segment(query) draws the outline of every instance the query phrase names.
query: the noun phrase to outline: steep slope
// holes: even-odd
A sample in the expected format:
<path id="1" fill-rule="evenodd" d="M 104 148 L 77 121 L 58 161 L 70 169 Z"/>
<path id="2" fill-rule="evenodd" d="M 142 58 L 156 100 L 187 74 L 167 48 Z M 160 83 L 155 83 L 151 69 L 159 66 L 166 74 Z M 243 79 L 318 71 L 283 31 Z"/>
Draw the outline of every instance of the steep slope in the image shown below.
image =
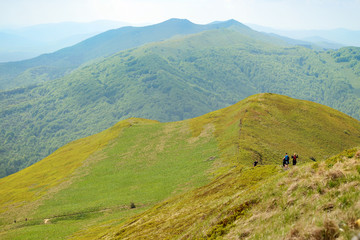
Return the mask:
<path id="1" fill-rule="evenodd" d="M 16 62 L 0 63 L 0 89 L 8 89 L 37 83 L 61 77 L 88 61 L 103 57 L 109 56 L 122 50 L 137 47 L 147 43 L 161 41 L 175 36 L 192 34 L 211 29 L 225 28 L 235 25 L 237 30 L 253 34 L 254 31 L 236 21 L 222 22 L 216 24 L 202 25 L 194 24 L 187 20 L 177 19 L 170 19 L 170 20 L 157 24 L 144 27 L 124 27 L 104 32 L 81 42 L 73 46 L 65 48 L 50 54 L 44 54 L 38 57 L 32 59 Z"/>
<path id="2" fill-rule="evenodd" d="M 289 171 L 284 172 L 275 166 L 261 166 L 253 168 L 238 167 L 207 185 L 203 187 L 165 201 L 117 226 L 108 229 L 97 227 L 77 234 L 75 239 L 200 239 L 354 239 L 358 234 L 358 220 L 360 216 L 359 205 L 359 195 L 360 150 L 355 148 L 320 163 L 309 164 L 299 167 L 294 167 Z"/>
<path id="3" fill-rule="evenodd" d="M 352 69 L 339 63 L 333 56 L 334 52 L 325 52 L 319 53 L 303 47 L 282 47 L 271 43 L 272 39 L 261 41 L 251 35 L 257 33 L 245 28 L 241 31 L 232 28 L 242 28 L 231 21 L 222 24 L 231 28 L 207 31 L 189 36 L 151 44 L 136 49 L 120 52 L 99 62 L 82 67 L 65 77 L 36 86 L 21 88 L 10 91 L 0 92 L 0 140 L 2 144 L 0 150 L 3 154 L 0 164 L 0 176 L 5 176 L 30 165 L 43 158 L 67 142 L 96 133 L 109 127 L 118 121 L 130 117 L 138 117 L 154 119 L 161 121 L 173 121 L 191 118 L 233 104 L 237 101 L 255 93 L 272 92 L 318 102 L 333 107 L 357 118 L 360 118 L 359 88 L 360 76 Z"/>
<path id="4" fill-rule="evenodd" d="M 281 159 L 285 152 L 296 151 L 300 156 L 300 165 L 311 162 L 310 158 L 321 160 L 345 149 L 360 145 L 360 122 L 326 106 L 274 94 L 259 94 L 250 97 L 232 106 L 192 119 L 179 122 L 162 123 L 143 119 L 130 119 L 122 121 L 107 131 L 66 145 L 47 158 L 24 170 L 0 180 L 0 213 L 2 228 L 1 239 L 37 239 L 49 236 L 63 239 L 80 230 L 75 236 L 88 238 L 102 235 L 103 231 L 113 226 L 109 234 L 117 233 L 117 225 L 135 214 L 143 212 L 163 200 L 173 196 L 178 196 L 176 201 L 194 201 L 193 207 L 199 206 L 192 221 L 198 221 L 202 215 L 207 219 L 208 211 L 196 204 L 204 201 L 203 197 L 209 196 L 192 190 L 202 186 L 199 192 L 217 192 L 218 196 L 211 195 L 208 203 L 213 205 L 230 201 L 226 194 L 221 197 L 222 191 L 239 195 L 241 192 L 234 193 L 234 186 L 237 190 L 252 191 L 248 187 L 279 172 Z M 256 176 L 246 169 L 256 159 L 263 165 Z M 184 222 L 178 222 L 163 233 L 174 235 L 171 229 L 188 231 Z M 163 207 L 150 209 L 149 216 L 162 213 Z M 182 213 L 171 212 L 180 216 L 192 207 L 187 205 Z M 49 219 L 53 224 L 42 224 L 44 219 Z M 238 181 L 244 181 L 252 179 L 242 185 L 237 185 Z M 136 209 L 130 209 L 130 202 L 135 203 Z M 169 207 L 177 203 L 170 199 Z M 141 226 L 137 224 L 129 226 L 137 228 Z M 158 223 L 148 223 L 153 227 Z M 177 195 L 190 192 L 190 195 Z M 178 208 L 184 208 L 180 202 Z M 150 230 L 144 226 L 143 231 Z M 90 231 L 85 230 L 92 225 Z M 214 204 L 213 199 L 219 199 Z"/>

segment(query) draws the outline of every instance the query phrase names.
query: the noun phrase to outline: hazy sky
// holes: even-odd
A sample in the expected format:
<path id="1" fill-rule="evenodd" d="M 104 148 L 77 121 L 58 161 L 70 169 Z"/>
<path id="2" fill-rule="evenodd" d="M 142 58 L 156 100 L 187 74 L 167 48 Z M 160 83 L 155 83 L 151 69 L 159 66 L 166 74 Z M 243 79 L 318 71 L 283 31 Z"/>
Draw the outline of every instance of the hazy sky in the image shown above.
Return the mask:
<path id="1" fill-rule="evenodd" d="M 322 29 L 345 28 L 355 30 L 360 30 L 360 0 L 0 0 L 0 26 L 15 25 L 31 25 L 43 23 L 71 21 L 80 22 L 86 22 L 103 19 L 113 20 L 136 24 L 143 23 L 148 24 L 161 22 L 171 18 L 185 18 L 196 23 L 207 23 L 218 20 L 235 19 L 243 23 L 249 23 L 284 29 Z"/>

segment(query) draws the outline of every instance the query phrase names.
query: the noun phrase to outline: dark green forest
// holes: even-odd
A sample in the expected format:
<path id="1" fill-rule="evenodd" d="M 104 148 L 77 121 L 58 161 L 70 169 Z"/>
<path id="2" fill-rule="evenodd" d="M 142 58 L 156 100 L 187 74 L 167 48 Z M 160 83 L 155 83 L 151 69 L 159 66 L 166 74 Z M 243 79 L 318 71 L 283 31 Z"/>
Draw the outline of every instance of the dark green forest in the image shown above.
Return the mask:
<path id="1" fill-rule="evenodd" d="M 80 67 L 64 77 L 49 81 L 7 91 L 0 92 L 0 155 L 0 177 L 9 175 L 38 161 L 70 141 L 99 132 L 111 126 L 120 120 L 132 117 L 148 118 L 165 122 L 191 118 L 231 105 L 254 93 L 271 92 L 321 103 L 339 110 L 360 120 L 360 48 L 351 47 L 328 51 L 318 51 L 302 46 L 295 46 L 259 38 L 231 29 L 217 29 L 156 43 L 151 43 L 138 48 L 122 51 L 108 58 Z"/>

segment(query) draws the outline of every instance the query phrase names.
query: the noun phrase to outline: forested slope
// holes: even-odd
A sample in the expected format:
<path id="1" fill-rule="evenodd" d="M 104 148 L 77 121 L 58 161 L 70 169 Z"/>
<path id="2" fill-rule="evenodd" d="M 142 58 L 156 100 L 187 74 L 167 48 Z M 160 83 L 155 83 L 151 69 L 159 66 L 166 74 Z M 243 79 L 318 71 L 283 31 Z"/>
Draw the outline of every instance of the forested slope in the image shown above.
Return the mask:
<path id="1" fill-rule="evenodd" d="M 107 31 L 85 40 L 75 45 L 61 49 L 55 52 L 41 55 L 38 57 L 22 61 L 4 63 L 0 63 L 0 89 L 9 89 L 38 83 L 58 78 L 68 74 L 79 66 L 88 62 L 110 56 L 122 50 L 129 49 L 143 45 L 147 43 L 162 41 L 170 38 L 192 34 L 212 29 L 226 28 L 233 26 L 238 31 L 267 39 L 284 43 L 288 41 L 279 37 L 269 37 L 257 32 L 238 22 L 233 20 L 204 25 L 195 24 L 185 19 L 171 19 L 158 24 L 141 27 L 124 27 Z M 291 44 L 295 44 L 300 41 L 291 40 Z"/>
<path id="2" fill-rule="evenodd" d="M 82 67 L 65 77 L 42 84 L 8 91 L 0 92 L 1 116 L 1 176 L 5 176 L 36 162 L 67 142 L 98 132 L 109 127 L 119 120 L 131 117 L 140 117 L 163 121 L 175 121 L 194 117 L 232 104 L 252 94 L 264 92 L 278 93 L 301 99 L 306 99 L 330 106 L 360 119 L 359 84 L 358 58 L 360 54 L 358 48 L 347 48 L 336 51 L 319 52 L 303 47 L 280 46 L 276 41 L 254 38 L 253 34 L 244 34 L 232 28 L 214 30 L 158 43 L 154 43 L 135 49 L 120 52 L 99 62 Z M 350 55 L 351 59 L 344 61 L 341 57 Z"/>

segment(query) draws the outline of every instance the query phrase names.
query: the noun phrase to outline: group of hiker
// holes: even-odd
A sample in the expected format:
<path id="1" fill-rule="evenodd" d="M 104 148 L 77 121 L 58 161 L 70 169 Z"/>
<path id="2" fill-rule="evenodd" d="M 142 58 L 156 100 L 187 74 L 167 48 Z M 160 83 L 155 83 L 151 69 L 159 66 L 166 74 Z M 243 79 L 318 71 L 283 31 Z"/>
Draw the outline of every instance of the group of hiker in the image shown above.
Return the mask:
<path id="1" fill-rule="evenodd" d="M 286 170 L 287 169 L 290 163 L 290 158 L 287 152 L 283 159 L 283 166 Z M 295 153 L 291 156 L 293 165 L 296 165 L 297 163 L 297 159 L 300 157 Z M 258 162 L 256 159 L 253 164 L 254 167 L 257 166 Z"/>
<path id="2" fill-rule="evenodd" d="M 283 166 L 284 168 L 288 168 L 288 167 L 290 163 L 290 158 L 288 154 L 289 153 L 286 153 L 283 159 Z M 293 165 L 296 165 L 297 163 L 297 159 L 299 158 L 297 154 L 295 153 L 291 156 Z"/>
<path id="3" fill-rule="evenodd" d="M 290 163 L 290 158 L 287 152 L 283 159 L 283 166 L 286 170 L 287 169 Z M 299 157 L 295 152 L 291 157 L 293 165 L 295 166 L 297 164 L 297 160 Z M 257 166 L 258 162 L 256 159 L 253 164 L 254 167 Z"/>

